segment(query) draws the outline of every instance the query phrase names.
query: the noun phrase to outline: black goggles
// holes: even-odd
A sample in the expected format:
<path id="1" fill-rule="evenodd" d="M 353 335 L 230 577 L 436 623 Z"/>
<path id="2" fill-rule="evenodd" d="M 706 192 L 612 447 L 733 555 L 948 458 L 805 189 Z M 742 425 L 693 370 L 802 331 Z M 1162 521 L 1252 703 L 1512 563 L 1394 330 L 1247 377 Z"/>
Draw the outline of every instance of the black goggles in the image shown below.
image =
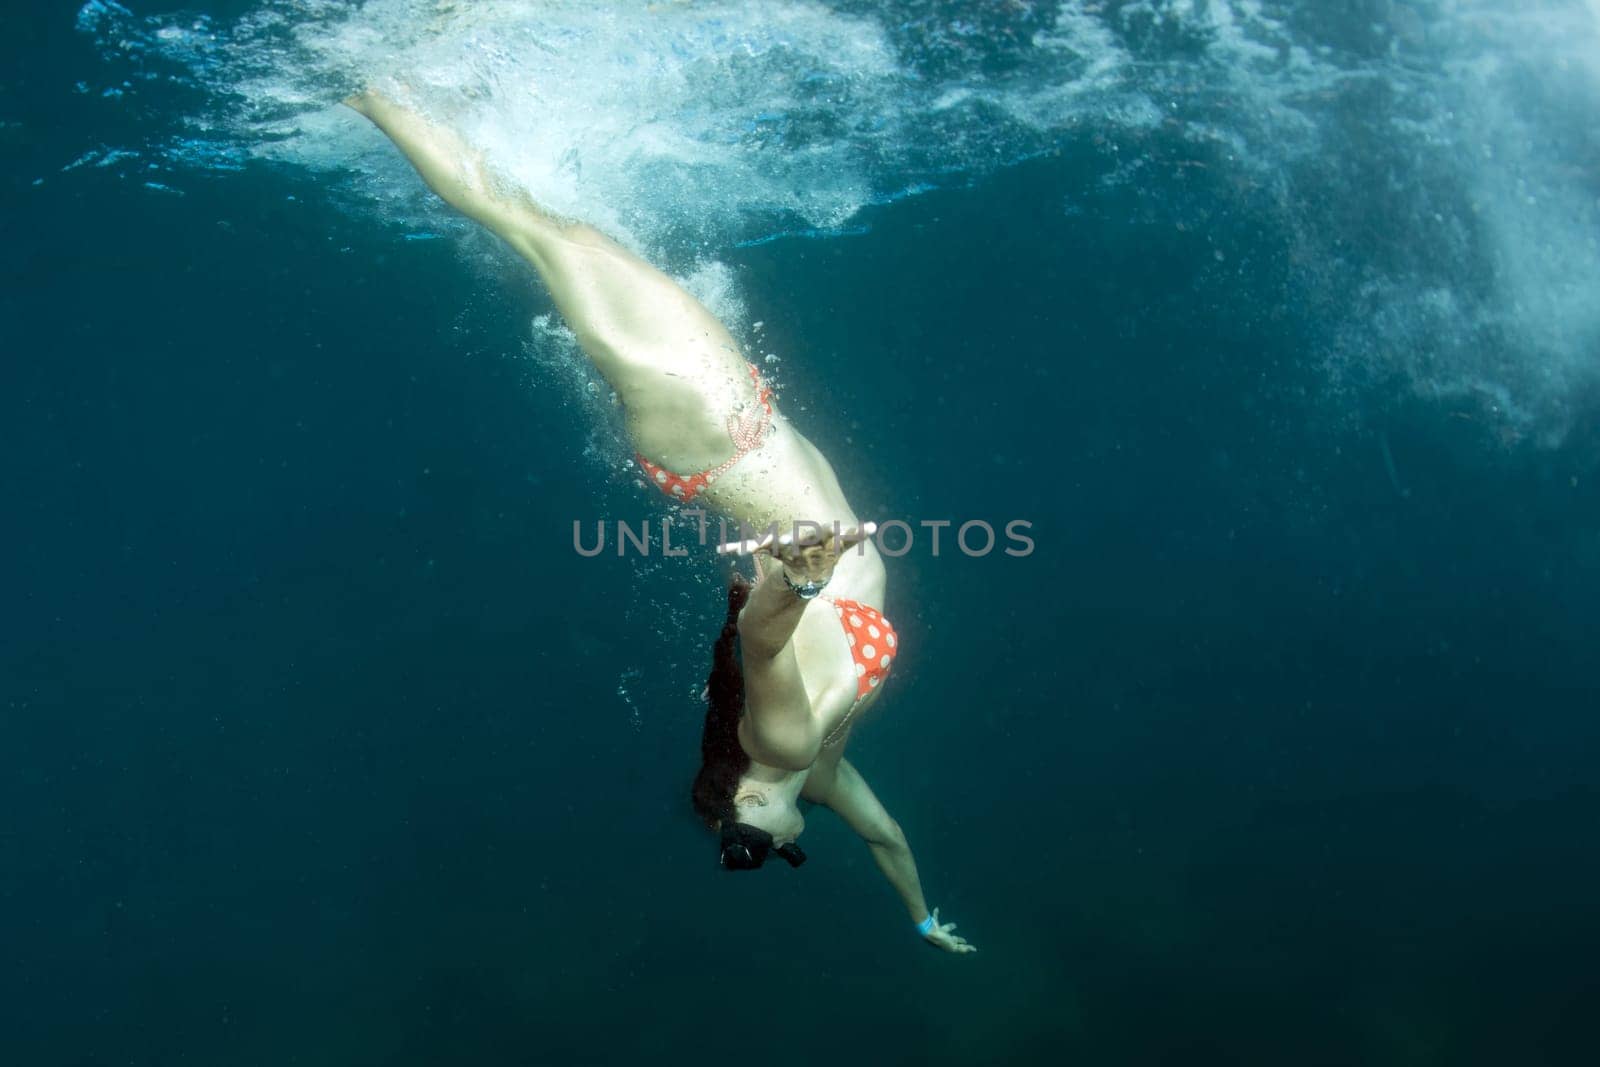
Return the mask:
<path id="1" fill-rule="evenodd" d="M 806 861 L 806 854 L 794 842 L 774 849 L 774 839 L 769 833 L 751 825 L 737 822 L 725 822 L 721 832 L 721 866 L 727 870 L 753 870 L 762 866 L 770 853 L 775 852 L 791 866 L 797 868 Z"/>

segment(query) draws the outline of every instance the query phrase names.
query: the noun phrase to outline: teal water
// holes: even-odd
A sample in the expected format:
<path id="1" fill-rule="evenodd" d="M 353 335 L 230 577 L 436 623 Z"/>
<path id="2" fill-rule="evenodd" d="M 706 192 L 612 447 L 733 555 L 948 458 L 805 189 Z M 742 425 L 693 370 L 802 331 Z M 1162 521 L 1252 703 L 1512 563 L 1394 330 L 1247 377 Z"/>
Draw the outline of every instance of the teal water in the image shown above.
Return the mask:
<path id="1" fill-rule="evenodd" d="M 385 2 L 90 6 L 22 16 L 3 44 L 0 437 L 8 551 L 0 555 L 0 929 L 1 1060 L 21 1064 L 673 1063 L 726 1058 L 906 1063 L 1584 1064 L 1597 923 L 1594 612 L 1600 569 L 1596 412 L 1596 12 L 1586 3 L 1230 3 L 459 5 Z M 911 837 L 929 897 L 982 951 L 957 959 L 921 947 L 863 847 L 822 811 L 807 820 L 808 866 L 729 878 L 688 810 L 707 648 L 722 609 L 715 561 L 572 556 L 571 521 L 655 519 L 663 506 L 635 484 L 611 413 L 518 263 L 432 205 L 382 144 L 330 106 L 352 83 L 402 68 L 528 188 L 617 232 L 691 283 L 770 364 L 792 417 L 830 453 L 857 508 L 878 518 L 1031 520 L 1038 551 L 1025 559 L 914 552 L 891 565 L 888 610 L 905 642 L 889 694 L 849 753 Z"/>

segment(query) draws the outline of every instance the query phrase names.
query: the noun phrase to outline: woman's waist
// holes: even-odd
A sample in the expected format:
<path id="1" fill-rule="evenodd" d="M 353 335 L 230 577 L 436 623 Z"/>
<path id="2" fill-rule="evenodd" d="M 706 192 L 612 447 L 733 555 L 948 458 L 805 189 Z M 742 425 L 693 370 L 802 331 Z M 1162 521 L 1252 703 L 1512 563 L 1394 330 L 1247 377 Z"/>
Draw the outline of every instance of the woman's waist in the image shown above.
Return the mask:
<path id="1" fill-rule="evenodd" d="M 706 495 L 711 504 L 731 520 L 761 532 L 774 527 L 780 532 L 829 530 L 836 524 L 845 528 L 859 521 L 845 496 L 831 467 L 810 442 L 781 421 L 760 447 L 747 454 L 707 488 Z"/>

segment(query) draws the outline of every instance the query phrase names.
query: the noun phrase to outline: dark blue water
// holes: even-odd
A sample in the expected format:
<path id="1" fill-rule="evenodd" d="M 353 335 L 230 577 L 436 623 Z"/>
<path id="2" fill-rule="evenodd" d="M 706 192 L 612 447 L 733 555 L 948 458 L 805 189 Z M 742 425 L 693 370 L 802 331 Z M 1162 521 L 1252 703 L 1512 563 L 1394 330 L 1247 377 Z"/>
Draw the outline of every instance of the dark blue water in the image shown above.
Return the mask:
<path id="1" fill-rule="evenodd" d="M 1311 351 L 1325 340 L 1282 218 L 1197 167 L 1154 208 L 1147 189 L 1100 181 L 1120 164 L 1093 133 L 993 176 L 864 212 L 859 235 L 722 250 L 784 362 L 787 407 L 833 458 L 858 510 L 881 518 L 1031 520 L 1038 551 L 1026 559 L 915 552 L 891 566 L 888 610 L 905 642 L 890 696 L 858 732 L 849 754 L 911 837 L 929 897 L 982 951 L 959 959 L 922 948 L 861 845 L 825 811 L 810 814 L 805 869 L 726 877 L 686 801 L 700 727 L 699 676 L 721 610 L 715 563 L 574 558 L 571 520 L 654 517 L 662 505 L 585 452 L 588 412 L 518 354 L 545 299 L 525 273 L 467 271 L 449 241 L 404 242 L 394 228 L 339 208 L 302 175 L 261 163 L 162 195 L 108 171 L 32 183 L 139 117 L 70 89 L 96 62 L 64 14 L 22 18 L 5 43 L 0 487 L 6 500 L 0 628 L 0 1062 L 19 1064 L 598 1064 L 755 1058 L 774 1063 L 1052 1063 L 1587 1064 L 1600 887 L 1594 606 L 1600 591 L 1600 452 L 1589 394 L 1558 443 L 1497 433 L 1476 410 L 1378 384 L 1335 405 Z"/>

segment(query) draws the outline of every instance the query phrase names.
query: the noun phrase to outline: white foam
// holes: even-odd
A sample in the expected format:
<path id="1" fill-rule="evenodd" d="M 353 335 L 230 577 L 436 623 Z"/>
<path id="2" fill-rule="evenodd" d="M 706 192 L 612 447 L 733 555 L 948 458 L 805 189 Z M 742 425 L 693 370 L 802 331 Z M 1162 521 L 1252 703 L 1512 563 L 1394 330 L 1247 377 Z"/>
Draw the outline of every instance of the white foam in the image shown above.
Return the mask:
<path id="1" fill-rule="evenodd" d="M 1408 375 L 1417 391 L 1446 398 L 1475 398 L 1465 415 L 1492 421 L 1505 441 L 1528 437 L 1548 447 L 1559 443 L 1575 416 L 1574 398 L 1600 378 L 1600 207 L 1596 177 L 1580 168 L 1598 149 L 1592 117 L 1600 103 L 1600 13 L 1595 2 L 1523 4 L 1513 9 L 1485 0 L 1440 2 L 1423 38 L 1413 35 L 1402 51 L 1425 49 L 1433 68 L 1417 71 L 1417 55 L 1404 55 L 1407 65 L 1383 72 L 1398 91 L 1406 121 L 1395 123 L 1409 137 L 1417 173 L 1437 175 L 1465 199 L 1465 211 L 1415 195 L 1409 230 L 1457 264 L 1454 314 L 1420 316 L 1432 335 L 1418 341 L 1433 357 Z M 1392 348 L 1392 331 L 1370 330 L 1365 359 L 1380 364 L 1408 358 Z M 1409 278 L 1381 279 L 1393 290 L 1397 314 L 1414 303 Z"/>
<path id="2" fill-rule="evenodd" d="M 422 108 L 461 129 L 501 177 L 557 212 L 585 219 L 678 268 L 773 234 L 845 232 L 862 209 L 1067 145 L 1082 130 L 1144 146 L 1159 138 L 1185 139 L 1275 221 L 1303 268 L 1308 302 L 1322 308 L 1332 384 L 1397 380 L 1432 398 L 1486 397 L 1481 414 L 1545 443 L 1561 439 L 1576 391 L 1593 378 L 1600 341 L 1600 215 L 1592 166 L 1600 76 L 1600 0 L 1428 0 L 1376 6 L 1376 24 L 1346 24 L 1319 40 L 1332 15 L 1319 0 L 1144 0 L 1123 4 L 1062 0 L 1050 20 L 1011 44 L 987 40 L 977 27 L 997 9 L 984 3 L 839 0 L 852 14 L 813 0 L 471 0 L 267 0 L 235 24 L 188 16 L 137 16 L 111 0 L 90 0 L 77 20 L 117 68 L 104 87 L 137 95 L 143 82 L 173 76 L 202 90 L 203 100 L 152 153 L 165 168 L 229 169 L 260 158 L 308 171 L 411 232 L 462 232 L 378 134 L 336 102 L 361 85 L 405 86 Z M 730 315 L 739 307 L 731 280 L 712 269 L 696 283 Z M 1150 181 L 1148 169 L 1120 166 L 1112 181 Z M 1382 224 L 1348 232 L 1370 204 Z M 984 50 L 1003 47 L 1007 63 L 985 67 Z"/>

